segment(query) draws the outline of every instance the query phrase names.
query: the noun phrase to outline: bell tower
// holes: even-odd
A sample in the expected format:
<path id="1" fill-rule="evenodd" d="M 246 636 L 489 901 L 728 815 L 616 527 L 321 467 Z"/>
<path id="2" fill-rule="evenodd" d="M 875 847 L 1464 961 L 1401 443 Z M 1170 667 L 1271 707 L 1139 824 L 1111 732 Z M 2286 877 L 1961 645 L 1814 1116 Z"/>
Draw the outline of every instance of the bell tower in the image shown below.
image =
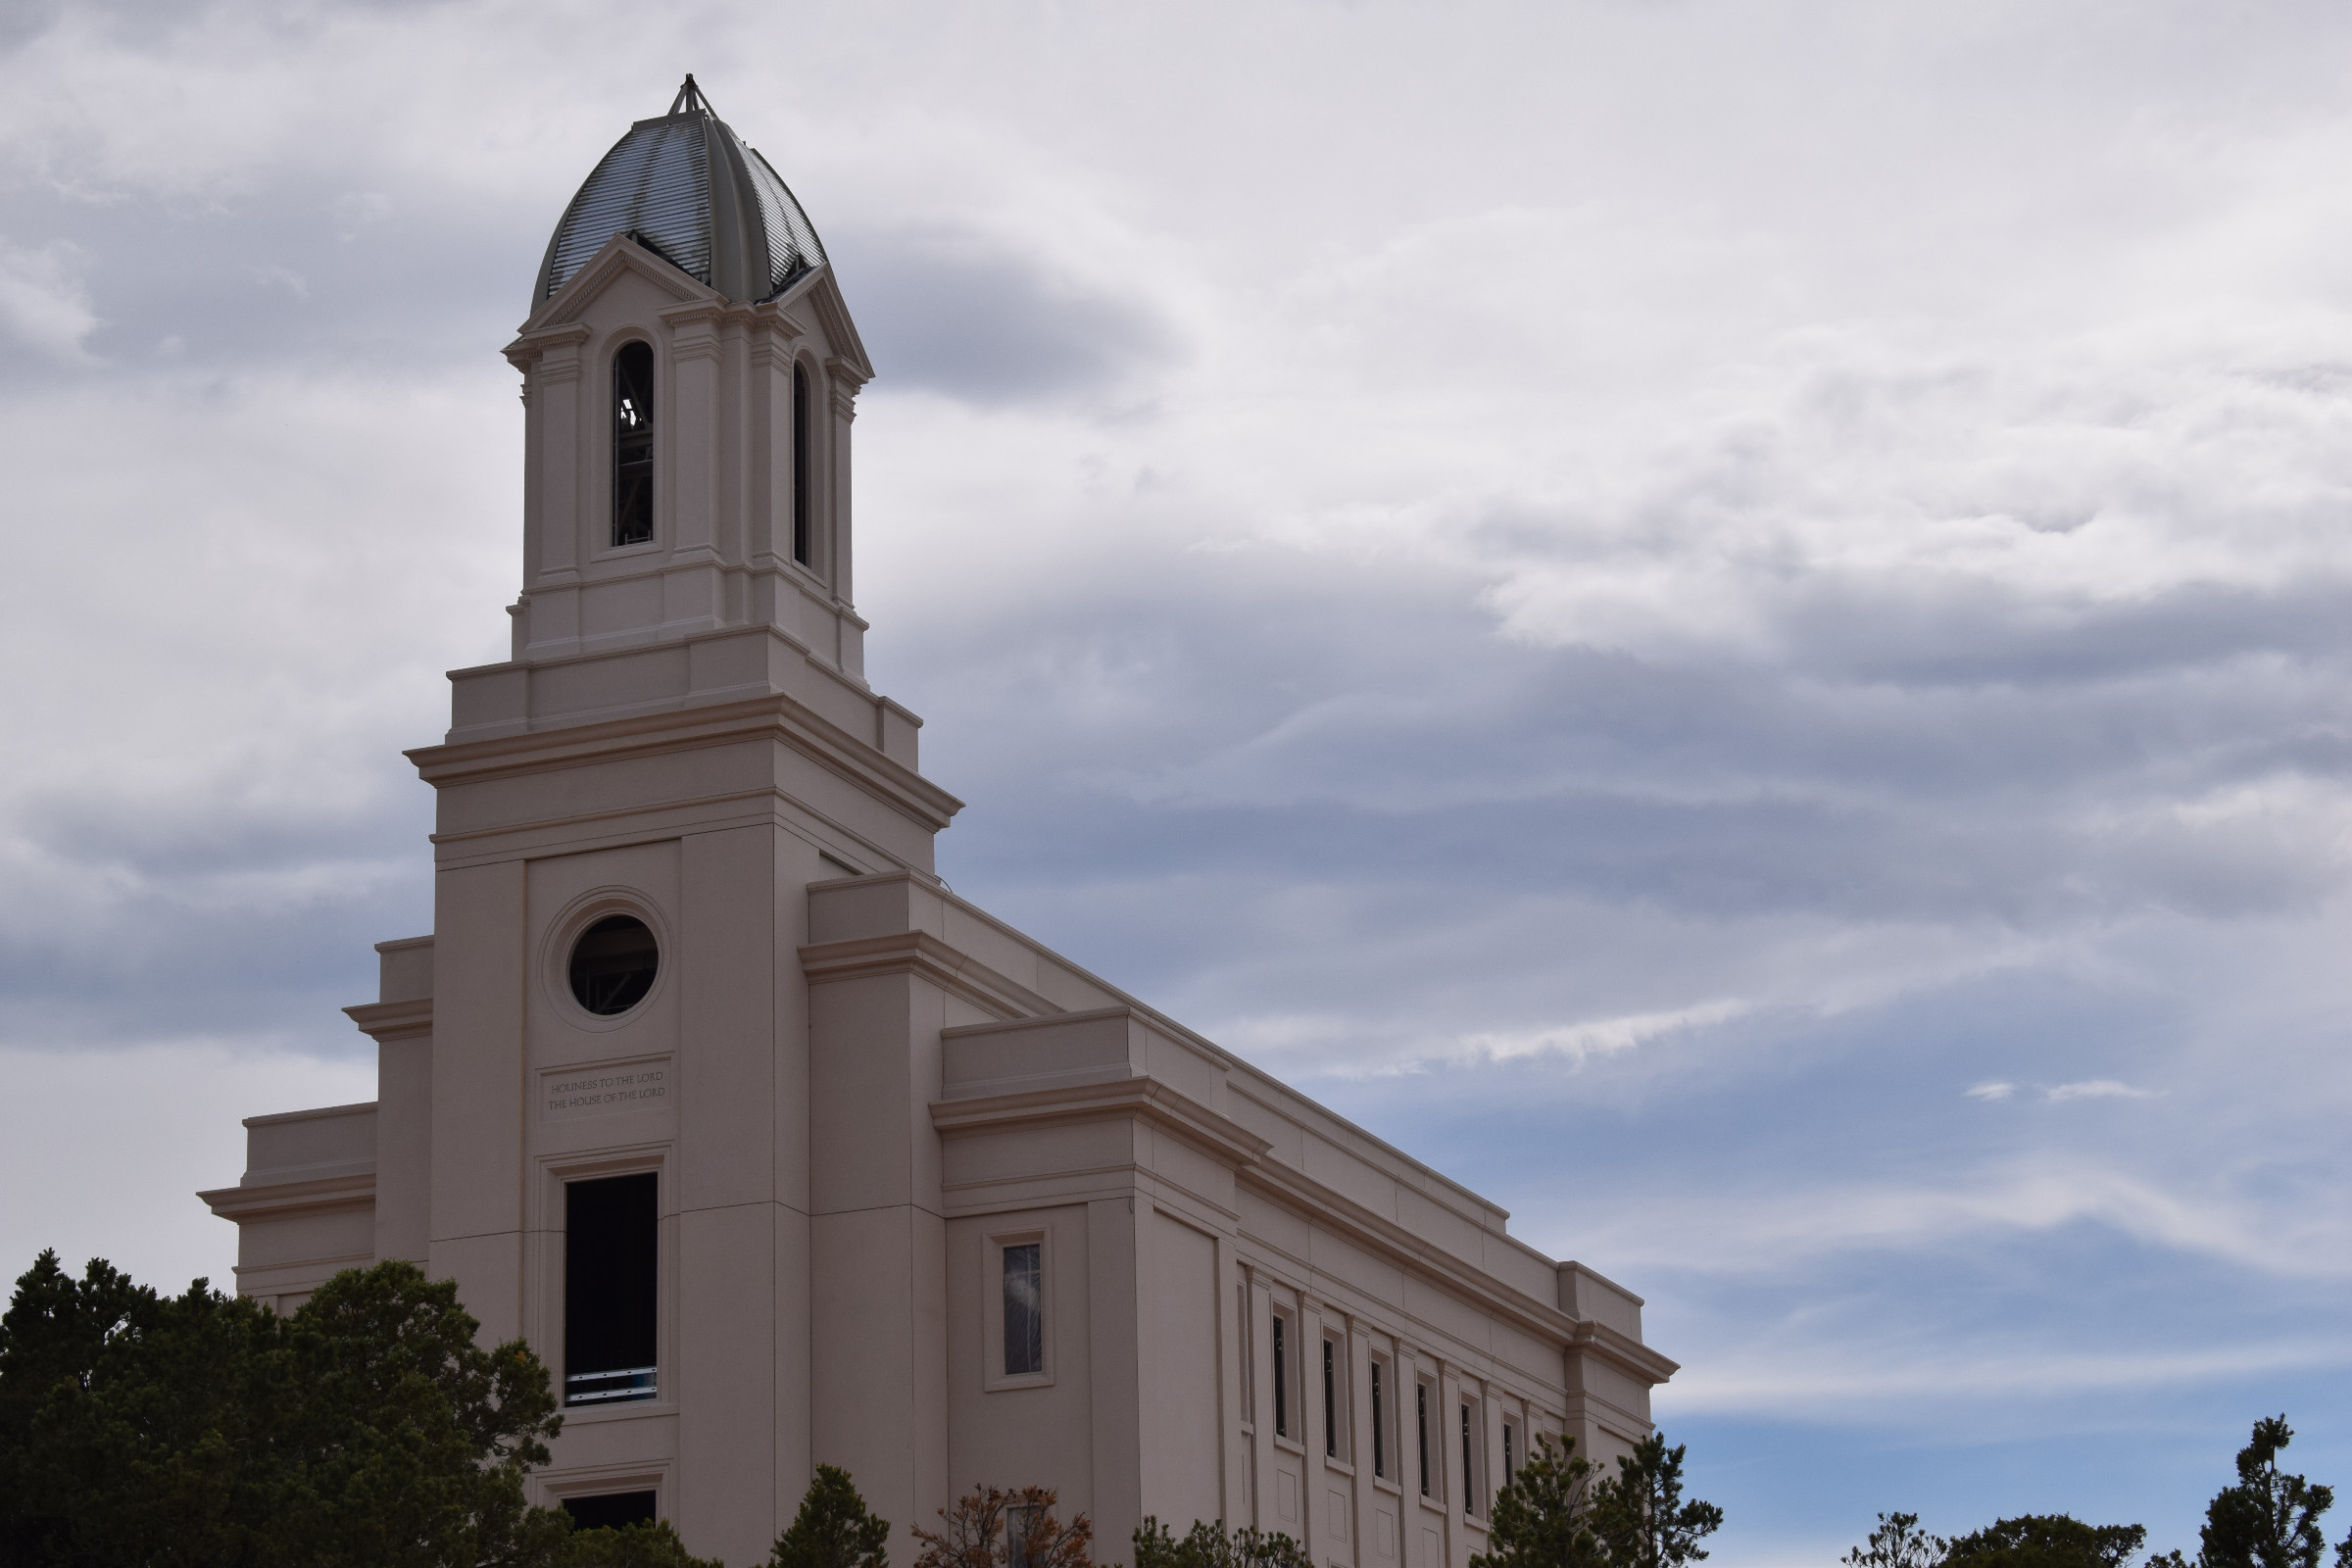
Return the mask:
<path id="1" fill-rule="evenodd" d="M 814 227 L 774 169 L 712 114 L 690 76 L 667 115 L 636 122 L 598 164 L 558 222 L 535 280 L 528 320 L 505 354 L 525 378 L 525 565 L 508 663 L 458 675 L 452 742 L 806 687 L 803 662 L 862 694 L 862 621 L 853 607 L 851 430 L 857 393 L 873 373 Z M 885 701 L 869 739 L 888 755 L 911 761 L 913 715 Z"/>
<path id="2" fill-rule="evenodd" d="M 908 1282 L 939 1272 L 939 1219 L 912 1200 L 845 1197 L 811 1143 L 833 1121 L 816 1082 L 884 1065 L 918 1085 L 917 1058 L 852 1031 L 833 1070 L 811 1056 L 810 885 L 936 888 L 932 844 L 960 805 L 917 771 L 917 718 L 865 682 L 853 586 L 851 431 L 857 392 L 872 373 L 821 243 L 785 182 L 705 103 L 690 77 L 666 115 L 634 123 L 592 172 L 558 222 L 509 359 L 522 374 L 526 416 L 523 575 L 508 661 L 453 673 L 453 719 L 445 743 L 409 754 L 438 796 L 434 935 L 385 947 L 384 1001 L 353 1013 L 382 1046 L 376 1123 L 375 1251 L 455 1279 L 488 1341 L 526 1336 L 556 1372 L 567 1423 L 533 1490 L 541 1500 L 661 1513 L 730 1561 L 756 1560 L 793 1510 L 816 1457 L 863 1453 L 861 1479 L 911 1518 L 946 1461 L 931 1402 L 889 1418 L 932 1445 L 866 1443 L 840 1429 L 892 1408 L 869 1395 L 836 1417 L 812 1392 L 844 1365 L 889 1370 L 945 1356 Z M 853 1358 L 811 1286 L 846 1280 L 820 1298 L 884 1348 Z"/>

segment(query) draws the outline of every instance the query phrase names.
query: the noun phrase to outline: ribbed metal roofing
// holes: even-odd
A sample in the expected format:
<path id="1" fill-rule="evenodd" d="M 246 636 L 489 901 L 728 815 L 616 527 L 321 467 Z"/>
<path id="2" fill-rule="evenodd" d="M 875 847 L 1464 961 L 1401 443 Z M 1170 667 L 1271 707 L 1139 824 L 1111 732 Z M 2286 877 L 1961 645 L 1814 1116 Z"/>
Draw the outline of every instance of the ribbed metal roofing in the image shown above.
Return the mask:
<path id="1" fill-rule="evenodd" d="M 797 200 L 767 162 L 712 114 L 689 75 L 668 115 L 635 122 L 593 171 L 567 208 L 551 238 L 532 302 L 533 311 L 562 288 L 615 233 L 633 232 L 640 242 L 730 300 L 752 304 L 773 297 L 826 259 L 820 241 Z"/>

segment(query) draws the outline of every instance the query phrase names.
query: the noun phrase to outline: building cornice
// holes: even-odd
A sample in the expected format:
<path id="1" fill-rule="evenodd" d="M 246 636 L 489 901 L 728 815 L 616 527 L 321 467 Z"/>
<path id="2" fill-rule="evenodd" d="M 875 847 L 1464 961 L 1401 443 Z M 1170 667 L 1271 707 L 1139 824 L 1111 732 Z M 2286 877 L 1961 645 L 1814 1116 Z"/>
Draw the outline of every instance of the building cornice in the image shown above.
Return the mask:
<path id="1" fill-rule="evenodd" d="M 423 780 L 438 788 L 522 776 L 582 765 L 702 749 L 768 735 L 877 798 L 932 833 L 944 829 L 963 805 L 957 798 L 787 694 L 775 693 L 756 698 L 572 724 L 407 751 Z"/>
<path id="2" fill-rule="evenodd" d="M 914 974 L 1006 1020 L 1052 1015 L 1063 1011 L 1050 1001 L 924 931 L 906 931 L 802 947 L 799 952 L 805 973 L 812 984 L 899 973 Z"/>
<path id="3" fill-rule="evenodd" d="M 1291 1166 L 1275 1161 L 1260 1161 L 1236 1171 L 1241 1184 L 1311 1214 L 1376 1254 L 1456 1291 L 1529 1334 L 1568 1351 L 1587 1351 L 1650 1385 L 1666 1382 L 1680 1365 L 1616 1329 L 1570 1314 L 1494 1279 L 1486 1269 L 1422 1239 L 1413 1232 Z"/>
<path id="4" fill-rule="evenodd" d="M 373 1161 L 361 1168 L 304 1180 L 272 1182 L 205 1191 L 196 1194 L 218 1216 L 242 1224 L 258 1220 L 345 1211 L 373 1205 L 376 1184 Z"/>
<path id="5" fill-rule="evenodd" d="M 433 1000 L 424 998 L 347 1006 L 343 1010 L 358 1028 L 380 1044 L 429 1035 L 432 1027 Z"/>
<path id="6" fill-rule="evenodd" d="M 966 1099 L 936 1102 L 929 1108 L 934 1128 L 945 1138 L 1028 1126 L 1131 1118 L 1166 1130 L 1240 1167 L 1255 1164 L 1272 1149 L 1270 1142 L 1159 1080 L 1145 1076 Z"/>

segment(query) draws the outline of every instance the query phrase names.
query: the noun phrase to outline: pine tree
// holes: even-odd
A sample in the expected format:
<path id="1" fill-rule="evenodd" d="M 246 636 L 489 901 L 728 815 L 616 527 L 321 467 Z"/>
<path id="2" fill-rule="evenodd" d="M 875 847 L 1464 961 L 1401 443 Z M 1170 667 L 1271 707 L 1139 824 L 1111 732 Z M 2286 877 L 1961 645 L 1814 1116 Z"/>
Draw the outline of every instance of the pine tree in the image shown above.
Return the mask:
<path id="1" fill-rule="evenodd" d="M 886 1548 L 891 1526 L 888 1521 L 871 1513 L 846 1470 L 820 1463 L 794 1521 L 773 1544 L 769 1561 L 772 1568 L 888 1568 Z"/>

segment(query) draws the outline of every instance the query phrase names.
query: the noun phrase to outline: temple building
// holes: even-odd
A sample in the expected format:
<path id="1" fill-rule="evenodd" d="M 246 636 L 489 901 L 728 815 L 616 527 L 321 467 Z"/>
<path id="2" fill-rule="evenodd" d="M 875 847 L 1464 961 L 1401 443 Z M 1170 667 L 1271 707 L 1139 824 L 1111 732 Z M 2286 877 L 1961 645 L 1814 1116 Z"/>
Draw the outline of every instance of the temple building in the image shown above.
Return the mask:
<path id="1" fill-rule="evenodd" d="M 380 995 L 347 1011 L 380 1053 L 374 1102 L 251 1117 L 243 1179 L 201 1198 L 238 1228 L 238 1288 L 288 1311 L 334 1271 L 400 1257 L 456 1282 L 487 1340 L 526 1337 L 554 1371 L 566 1418 L 535 1494 L 587 1520 L 667 1517 L 696 1553 L 759 1562 L 821 1461 L 847 1468 L 911 1561 L 909 1531 L 975 1484 L 1047 1485 L 1095 1521 L 1101 1558 L 1119 1562 L 1142 1516 L 1258 1525 L 1347 1568 L 1467 1568 L 1495 1492 L 1544 1433 L 1605 1458 L 1648 1433 L 1649 1392 L 1675 1365 L 1642 1343 L 1640 1298 L 1577 1262 L 1555 1262 L 1509 1236 L 1504 1211 L 950 892 L 934 872 L 934 843 L 960 804 L 918 768 L 919 717 L 866 683 L 854 593 L 852 429 L 858 392 L 874 373 L 817 232 L 773 168 L 710 111 L 689 78 L 669 113 L 629 126 L 563 212 L 508 356 L 526 403 L 523 571 L 507 661 L 456 671 L 446 739 L 407 754 L 437 793 L 433 932 L 380 944 Z"/>

